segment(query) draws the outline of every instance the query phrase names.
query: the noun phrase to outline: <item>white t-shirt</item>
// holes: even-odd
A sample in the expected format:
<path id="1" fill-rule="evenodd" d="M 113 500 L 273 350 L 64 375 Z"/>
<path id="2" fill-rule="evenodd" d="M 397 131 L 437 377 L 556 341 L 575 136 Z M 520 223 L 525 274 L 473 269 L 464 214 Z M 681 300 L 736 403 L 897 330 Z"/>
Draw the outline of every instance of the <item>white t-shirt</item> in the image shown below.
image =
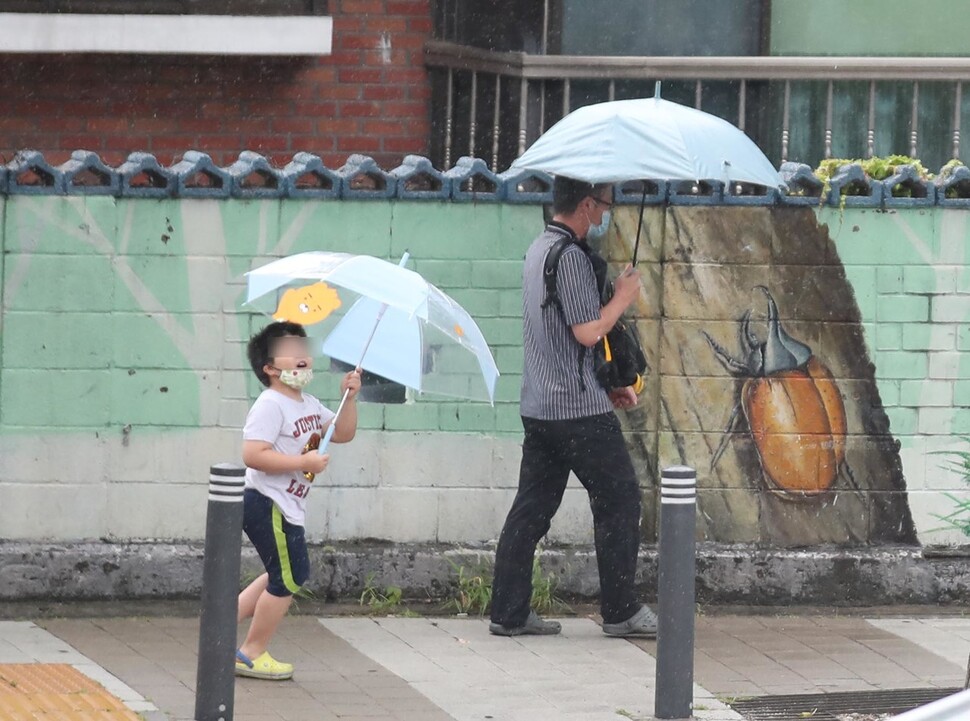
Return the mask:
<path id="1" fill-rule="evenodd" d="M 328 424 L 335 415 L 316 398 L 304 392 L 302 401 L 294 400 L 275 390 L 267 389 L 261 393 L 249 411 L 243 433 L 244 440 L 262 441 L 272 444 L 274 450 L 289 456 L 301 455 L 306 449 L 317 449 Z M 287 521 L 293 525 L 305 526 L 305 506 L 310 484 L 300 472 L 273 475 L 247 467 L 246 476 L 246 487 L 254 489 L 274 501 Z"/>

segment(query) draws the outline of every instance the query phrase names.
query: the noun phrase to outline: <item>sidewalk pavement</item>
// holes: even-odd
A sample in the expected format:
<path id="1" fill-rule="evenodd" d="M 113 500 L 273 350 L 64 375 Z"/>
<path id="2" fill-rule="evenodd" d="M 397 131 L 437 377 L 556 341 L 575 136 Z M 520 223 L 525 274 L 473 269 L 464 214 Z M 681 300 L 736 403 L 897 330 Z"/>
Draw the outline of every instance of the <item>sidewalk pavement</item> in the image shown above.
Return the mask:
<path id="1" fill-rule="evenodd" d="M 240 678 L 236 684 L 235 721 L 547 721 L 616 721 L 652 718 L 656 643 L 605 638 L 592 618 L 564 618 L 562 636 L 503 638 L 489 636 L 486 622 L 477 618 L 387 618 L 294 616 L 286 619 L 273 645 L 274 655 L 297 666 L 294 681 L 275 683 Z M 904 618 L 842 616 L 821 610 L 795 615 L 704 615 L 697 618 L 695 717 L 707 721 L 742 719 L 724 703 L 741 696 L 962 686 L 970 643 L 970 619 L 934 616 L 932 608 Z M 0 684 L 5 663 L 69 663 L 150 719 L 188 720 L 193 716 L 198 624 L 196 619 L 159 617 L 48 620 L 36 622 L 0 622 Z M 0 686 L 0 719 L 15 718 L 6 713 Z"/>

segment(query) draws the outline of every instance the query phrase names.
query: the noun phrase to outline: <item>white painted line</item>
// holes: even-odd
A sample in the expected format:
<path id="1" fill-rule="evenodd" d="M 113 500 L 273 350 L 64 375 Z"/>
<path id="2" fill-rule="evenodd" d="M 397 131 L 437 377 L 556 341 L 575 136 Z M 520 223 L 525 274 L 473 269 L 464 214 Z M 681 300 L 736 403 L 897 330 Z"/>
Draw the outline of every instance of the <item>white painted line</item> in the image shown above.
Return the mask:
<path id="1" fill-rule="evenodd" d="M 0 13 L 0 52 L 23 53 L 133 53 L 156 54 L 257 55 L 328 55 L 332 48 L 332 17 L 325 16 L 142 15 L 126 14 L 9 13 Z"/>

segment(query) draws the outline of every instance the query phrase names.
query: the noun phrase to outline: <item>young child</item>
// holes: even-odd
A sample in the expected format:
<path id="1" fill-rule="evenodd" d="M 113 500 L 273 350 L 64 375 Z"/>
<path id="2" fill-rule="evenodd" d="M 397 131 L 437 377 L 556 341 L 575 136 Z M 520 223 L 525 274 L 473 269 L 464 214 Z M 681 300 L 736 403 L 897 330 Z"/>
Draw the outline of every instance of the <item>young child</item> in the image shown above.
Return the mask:
<path id="1" fill-rule="evenodd" d="M 243 461 L 247 467 L 244 503 L 244 530 L 260 556 L 266 571 L 239 595 L 238 620 L 253 619 L 245 641 L 237 650 L 236 674 L 254 678 L 280 680 L 292 678 L 293 665 L 275 660 L 266 650 L 294 595 L 309 579 L 309 562 L 304 531 L 306 499 L 315 475 L 326 469 L 330 455 L 320 455 L 316 450 L 334 416 L 318 399 L 301 391 L 312 379 L 312 362 L 304 328 L 297 323 L 275 322 L 262 329 L 248 344 L 248 357 L 254 373 L 266 388 L 257 399 L 248 414 L 243 434 Z M 348 401 L 337 422 L 332 442 L 347 443 L 355 437 L 357 422 L 356 396 L 361 384 L 359 373 L 351 372 L 342 379 L 341 392 L 349 390 Z"/>

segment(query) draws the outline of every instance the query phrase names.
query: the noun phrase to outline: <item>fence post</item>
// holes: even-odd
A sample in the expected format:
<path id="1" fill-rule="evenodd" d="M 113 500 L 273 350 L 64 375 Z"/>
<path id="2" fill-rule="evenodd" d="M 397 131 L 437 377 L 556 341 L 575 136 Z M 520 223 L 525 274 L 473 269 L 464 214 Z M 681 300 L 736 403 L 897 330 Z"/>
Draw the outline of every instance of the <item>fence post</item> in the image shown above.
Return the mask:
<path id="1" fill-rule="evenodd" d="M 693 709 L 693 664 L 694 642 L 695 586 L 696 470 L 685 466 L 675 466 L 663 470 L 661 477 L 661 511 L 659 544 L 658 607 L 658 627 L 655 699 L 655 716 L 659 719 L 676 719 L 691 718 Z"/>
<path id="2" fill-rule="evenodd" d="M 238 599 L 240 580 L 240 562 L 245 468 L 231 464 L 218 464 L 211 467 L 210 472 L 203 572 L 195 714 L 195 721 L 233 721 L 235 653 L 237 636 Z"/>

